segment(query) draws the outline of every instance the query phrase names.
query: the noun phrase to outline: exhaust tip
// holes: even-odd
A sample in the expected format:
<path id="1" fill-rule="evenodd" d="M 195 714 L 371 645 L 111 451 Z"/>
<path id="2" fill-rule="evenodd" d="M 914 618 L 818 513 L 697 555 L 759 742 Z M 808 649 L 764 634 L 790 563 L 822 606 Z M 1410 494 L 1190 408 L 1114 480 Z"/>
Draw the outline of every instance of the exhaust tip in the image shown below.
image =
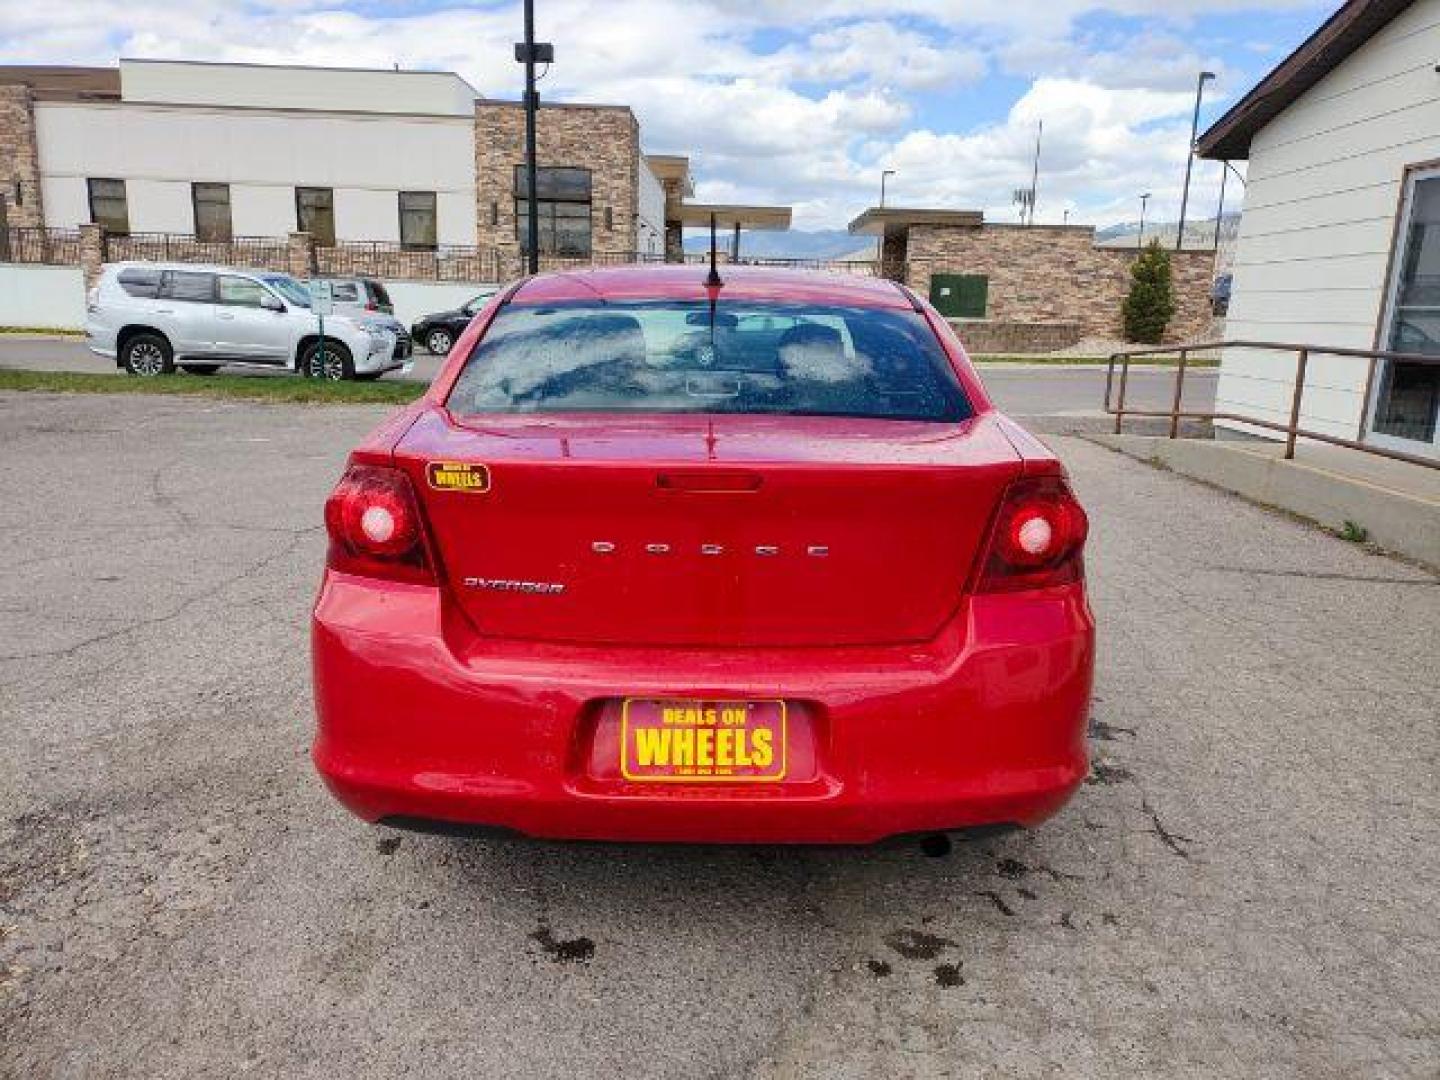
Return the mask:
<path id="1" fill-rule="evenodd" d="M 952 850 L 952 842 L 949 836 L 943 833 L 936 833 L 923 836 L 918 843 L 923 855 L 930 858 L 943 858 L 949 856 Z"/>

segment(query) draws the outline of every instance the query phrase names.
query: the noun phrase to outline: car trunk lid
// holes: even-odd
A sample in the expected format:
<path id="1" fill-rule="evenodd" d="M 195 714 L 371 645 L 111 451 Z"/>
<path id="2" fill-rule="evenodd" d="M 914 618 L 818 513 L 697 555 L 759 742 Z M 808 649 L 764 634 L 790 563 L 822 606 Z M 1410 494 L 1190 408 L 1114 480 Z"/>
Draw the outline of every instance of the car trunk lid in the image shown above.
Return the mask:
<path id="1" fill-rule="evenodd" d="M 1001 493 L 1020 468 L 1020 458 L 988 413 L 956 425 L 903 421 L 751 416 L 487 417 L 460 423 L 438 408 L 422 415 L 397 448 L 396 457 L 417 484 L 447 585 L 482 635 L 560 642 L 663 646 L 830 646 L 910 642 L 930 639 L 956 609 Z M 455 483 L 454 465 L 486 482 Z"/>

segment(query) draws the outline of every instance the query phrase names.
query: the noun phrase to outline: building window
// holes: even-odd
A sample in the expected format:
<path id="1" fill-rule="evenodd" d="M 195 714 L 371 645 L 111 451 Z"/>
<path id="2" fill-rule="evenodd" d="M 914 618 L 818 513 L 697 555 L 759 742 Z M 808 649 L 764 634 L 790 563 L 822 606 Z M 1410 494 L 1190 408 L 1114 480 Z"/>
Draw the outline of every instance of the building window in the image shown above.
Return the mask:
<path id="1" fill-rule="evenodd" d="M 335 228 L 333 198 L 333 189 L 327 188 L 296 187 L 296 217 L 299 230 L 308 233 L 318 246 L 335 246 Z"/>
<path id="2" fill-rule="evenodd" d="M 402 246 L 407 249 L 432 250 L 437 247 L 437 225 L 436 194 L 432 192 L 399 192 L 399 209 L 400 238 Z"/>
<path id="3" fill-rule="evenodd" d="M 1411 172 L 1402 203 L 1402 229 L 1392 277 L 1392 291 L 1387 303 L 1387 322 L 1384 346 L 1389 351 L 1440 356 L 1440 276 L 1440 169 Z M 1372 430 L 1376 435 L 1440 447 L 1440 365 L 1388 360 L 1380 365 Z"/>
<path id="4" fill-rule="evenodd" d="M 229 184 L 221 183 L 192 183 L 192 200 L 194 216 L 194 230 L 197 240 L 209 242 L 226 242 L 232 239 L 232 225 Z"/>
<path id="5" fill-rule="evenodd" d="M 537 172 L 537 210 L 539 221 L 539 249 L 541 253 L 589 257 L 591 250 L 591 172 L 583 168 L 539 168 Z M 524 166 L 516 166 L 514 172 L 516 216 L 516 231 L 522 250 L 528 250 L 528 191 Z"/>
<path id="6" fill-rule="evenodd" d="M 101 226 L 107 233 L 124 235 L 129 233 L 129 228 L 125 181 L 117 179 L 88 179 L 90 222 Z"/>

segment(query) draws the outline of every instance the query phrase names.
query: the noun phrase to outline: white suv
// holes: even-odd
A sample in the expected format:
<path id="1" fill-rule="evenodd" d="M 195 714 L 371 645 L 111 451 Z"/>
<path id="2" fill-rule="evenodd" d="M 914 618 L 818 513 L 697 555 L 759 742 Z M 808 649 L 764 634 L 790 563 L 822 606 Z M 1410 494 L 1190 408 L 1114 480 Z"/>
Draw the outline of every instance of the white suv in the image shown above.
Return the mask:
<path id="1" fill-rule="evenodd" d="M 401 340 L 390 326 L 352 314 L 336 314 L 326 318 L 323 350 L 316 315 L 310 311 L 308 292 L 292 276 L 270 272 L 183 264 L 119 263 L 104 265 L 98 284 L 87 296 L 87 346 L 132 374 L 150 376 L 172 373 L 177 365 L 191 374 L 213 374 L 221 365 L 235 363 L 277 368 L 329 379 L 374 378 L 390 370 L 409 367 L 411 360 L 409 339 Z"/>

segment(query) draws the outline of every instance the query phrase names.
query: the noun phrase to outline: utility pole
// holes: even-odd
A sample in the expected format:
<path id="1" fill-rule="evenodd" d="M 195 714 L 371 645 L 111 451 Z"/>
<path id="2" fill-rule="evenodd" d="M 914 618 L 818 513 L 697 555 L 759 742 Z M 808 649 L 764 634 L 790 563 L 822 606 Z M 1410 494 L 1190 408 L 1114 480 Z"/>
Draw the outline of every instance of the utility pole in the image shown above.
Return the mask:
<path id="1" fill-rule="evenodd" d="M 1032 170 L 1032 183 L 1030 187 L 1029 200 L 1028 226 L 1033 226 L 1038 186 L 1038 171 L 1040 158 L 1041 142 L 1043 135 L 1043 120 L 1038 121 L 1036 145 Z"/>
<path id="2" fill-rule="evenodd" d="M 1198 122 L 1205 83 L 1217 77 L 1212 72 L 1202 71 L 1198 75 L 1190 141 L 1187 147 L 1187 160 L 1175 250 L 1180 251 L 1183 245 L 1188 201 L 1193 165 L 1195 145 L 1198 134 Z"/>
<path id="3" fill-rule="evenodd" d="M 1137 249 L 1143 249 L 1144 231 L 1147 206 L 1152 194 L 1147 192 L 1140 196 L 1141 202 L 1141 210 L 1139 228 L 1139 233 L 1137 241 Z"/>
<path id="4" fill-rule="evenodd" d="M 515 59 L 525 65 L 525 178 L 527 214 L 527 272 L 534 275 L 539 269 L 539 231 L 536 135 L 539 98 L 536 88 L 535 67 L 537 63 L 551 64 L 554 57 L 553 45 L 549 43 L 537 43 L 534 38 L 534 0 L 524 0 L 524 41 L 515 45 Z"/>
<path id="5" fill-rule="evenodd" d="M 884 170 L 881 175 L 880 194 L 879 208 L 884 210 L 886 197 L 886 181 L 888 177 L 896 174 L 896 170 Z"/>

